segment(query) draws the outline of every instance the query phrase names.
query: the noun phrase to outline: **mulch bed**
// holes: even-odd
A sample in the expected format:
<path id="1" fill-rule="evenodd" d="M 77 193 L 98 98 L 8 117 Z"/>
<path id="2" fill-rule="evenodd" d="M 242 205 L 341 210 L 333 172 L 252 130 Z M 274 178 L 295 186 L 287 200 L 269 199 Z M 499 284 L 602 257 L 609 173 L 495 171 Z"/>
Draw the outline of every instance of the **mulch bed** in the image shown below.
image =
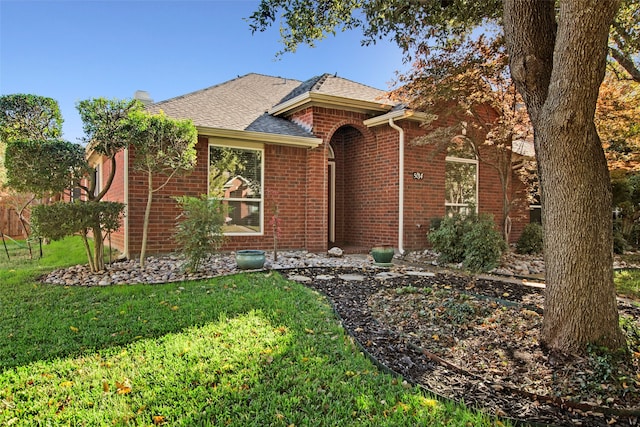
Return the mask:
<path id="1" fill-rule="evenodd" d="M 334 279 L 316 279 L 306 285 L 326 295 L 333 305 L 344 326 L 370 356 L 383 367 L 403 376 L 407 381 L 424 387 L 444 398 L 465 402 L 467 406 L 480 408 L 488 413 L 533 425 L 582 426 L 640 425 L 640 349 L 634 349 L 631 359 L 622 362 L 610 361 L 605 354 L 585 358 L 551 358 L 539 348 L 537 339 L 543 306 L 542 290 L 505 280 L 479 279 L 461 274 L 439 273 L 431 277 L 415 276 L 388 277 L 382 280 L 374 276 L 381 270 L 358 269 L 314 268 L 282 271 L 285 276 L 300 275 L 311 277 L 330 274 Z M 620 301 L 620 313 L 640 326 L 640 308 L 636 305 Z M 358 274 L 366 277 L 364 281 L 349 281 L 338 278 L 342 274 Z M 610 370 L 615 364 L 619 372 Z"/>

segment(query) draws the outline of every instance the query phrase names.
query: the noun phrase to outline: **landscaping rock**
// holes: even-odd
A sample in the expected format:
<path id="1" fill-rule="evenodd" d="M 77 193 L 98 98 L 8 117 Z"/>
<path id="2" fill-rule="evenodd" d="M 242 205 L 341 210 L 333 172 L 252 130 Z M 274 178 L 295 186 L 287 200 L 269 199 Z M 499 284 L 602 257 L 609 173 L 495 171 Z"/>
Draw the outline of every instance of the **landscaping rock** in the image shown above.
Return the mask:
<path id="1" fill-rule="evenodd" d="M 331 257 L 342 257 L 344 253 L 344 252 L 341 248 L 337 247 L 332 247 L 334 248 L 329 249 L 328 254 Z"/>

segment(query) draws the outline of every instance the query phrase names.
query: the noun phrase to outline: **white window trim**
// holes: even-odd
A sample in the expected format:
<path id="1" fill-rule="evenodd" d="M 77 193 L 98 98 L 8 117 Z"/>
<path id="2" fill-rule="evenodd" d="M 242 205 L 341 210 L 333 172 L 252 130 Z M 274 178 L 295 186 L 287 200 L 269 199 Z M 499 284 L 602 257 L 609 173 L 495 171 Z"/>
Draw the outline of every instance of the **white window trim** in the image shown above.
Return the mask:
<path id="1" fill-rule="evenodd" d="M 246 201 L 259 202 L 260 210 L 259 216 L 260 232 L 225 232 L 224 236 L 263 236 L 265 231 L 264 222 L 265 207 L 264 194 L 264 177 L 265 163 L 264 146 L 263 144 L 248 142 L 237 142 L 231 143 L 224 141 L 219 141 L 210 137 L 207 150 L 207 194 L 210 194 L 209 182 L 210 170 L 210 149 L 212 146 L 224 148 L 232 148 L 252 150 L 261 152 L 261 160 L 260 173 L 261 185 L 260 198 L 247 199 L 241 198 L 227 198 L 221 200 L 234 201 Z"/>
<path id="2" fill-rule="evenodd" d="M 468 164 L 473 164 L 476 166 L 475 181 L 475 213 L 477 214 L 479 211 L 479 162 L 477 158 L 472 159 L 468 158 L 464 158 L 452 156 L 445 156 L 445 162 L 452 162 Z M 467 207 L 470 205 L 467 203 L 450 203 L 446 201 L 446 195 L 445 198 L 445 207 L 453 207 L 457 208 L 462 207 Z M 446 163 L 445 165 L 445 171 L 446 169 Z M 445 179 L 446 181 L 446 174 Z"/>

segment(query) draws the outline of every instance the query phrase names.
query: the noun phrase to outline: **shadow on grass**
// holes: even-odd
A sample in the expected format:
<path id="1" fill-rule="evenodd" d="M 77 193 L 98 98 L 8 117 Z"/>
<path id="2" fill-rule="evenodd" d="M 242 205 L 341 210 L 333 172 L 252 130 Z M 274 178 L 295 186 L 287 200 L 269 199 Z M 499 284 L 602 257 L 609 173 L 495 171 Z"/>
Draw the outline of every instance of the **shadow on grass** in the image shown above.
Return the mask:
<path id="1" fill-rule="evenodd" d="M 236 316 L 254 309 L 263 310 L 278 319 L 284 313 L 296 312 L 298 300 L 309 299 L 299 294 L 305 289 L 293 291 L 279 275 L 254 274 L 222 277 L 205 281 L 152 285 L 119 285 L 101 288 L 67 287 L 28 283 L 3 289 L 0 299 L 3 315 L 0 326 L 0 369 L 8 368 L 61 357 L 76 356 L 112 347 L 123 346 L 141 339 L 155 338 L 218 320 L 221 315 Z"/>

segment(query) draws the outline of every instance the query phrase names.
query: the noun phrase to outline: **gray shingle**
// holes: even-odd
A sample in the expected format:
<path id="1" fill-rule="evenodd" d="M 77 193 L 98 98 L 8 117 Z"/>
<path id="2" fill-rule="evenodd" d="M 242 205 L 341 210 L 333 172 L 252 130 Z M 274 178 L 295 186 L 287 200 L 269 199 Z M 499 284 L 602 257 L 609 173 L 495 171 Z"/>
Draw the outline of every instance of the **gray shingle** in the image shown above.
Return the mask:
<path id="1" fill-rule="evenodd" d="M 235 130 L 245 130 L 284 96 L 300 85 L 300 81 L 256 74 L 248 74 L 224 83 L 154 104 L 148 107 L 148 111 L 157 112 L 162 109 L 168 116 L 182 119 L 191 118 L 196 126 L 219 128 Z"/>
<path id="2" fill-rule="evenodd" d="M 304 82 L 281 100 L 280 99 L 279 105 L 289 100 L 308 92 L 311 93 L 318 93 L 352 99 L 356 100 L 373 102 L 390 105 L 397 104 L 388 99 L 385 91 L 378 89 L 337 76 L 324 73 L 326 74 L 314 77 Z"/>
<path id="3" fill-rule="evenodd" d="M 242 130 L 296 136 L 312 136 L 310 132 L 296 124 L 281 118 L 269 115 L 265 112 L 278 104 L 308 92 L 314 92 L 372 102 L 391 103 L 384 100 L 384 91 L 328 74 L 317 76 L 304 82 L 296 80 L 251 73 L 232 80 L 207 88 L 150 105 L 146 108 L 152 112 L 164 111 L 171 118 L 192 119 L 196 126 L 237 130 Z"/>

